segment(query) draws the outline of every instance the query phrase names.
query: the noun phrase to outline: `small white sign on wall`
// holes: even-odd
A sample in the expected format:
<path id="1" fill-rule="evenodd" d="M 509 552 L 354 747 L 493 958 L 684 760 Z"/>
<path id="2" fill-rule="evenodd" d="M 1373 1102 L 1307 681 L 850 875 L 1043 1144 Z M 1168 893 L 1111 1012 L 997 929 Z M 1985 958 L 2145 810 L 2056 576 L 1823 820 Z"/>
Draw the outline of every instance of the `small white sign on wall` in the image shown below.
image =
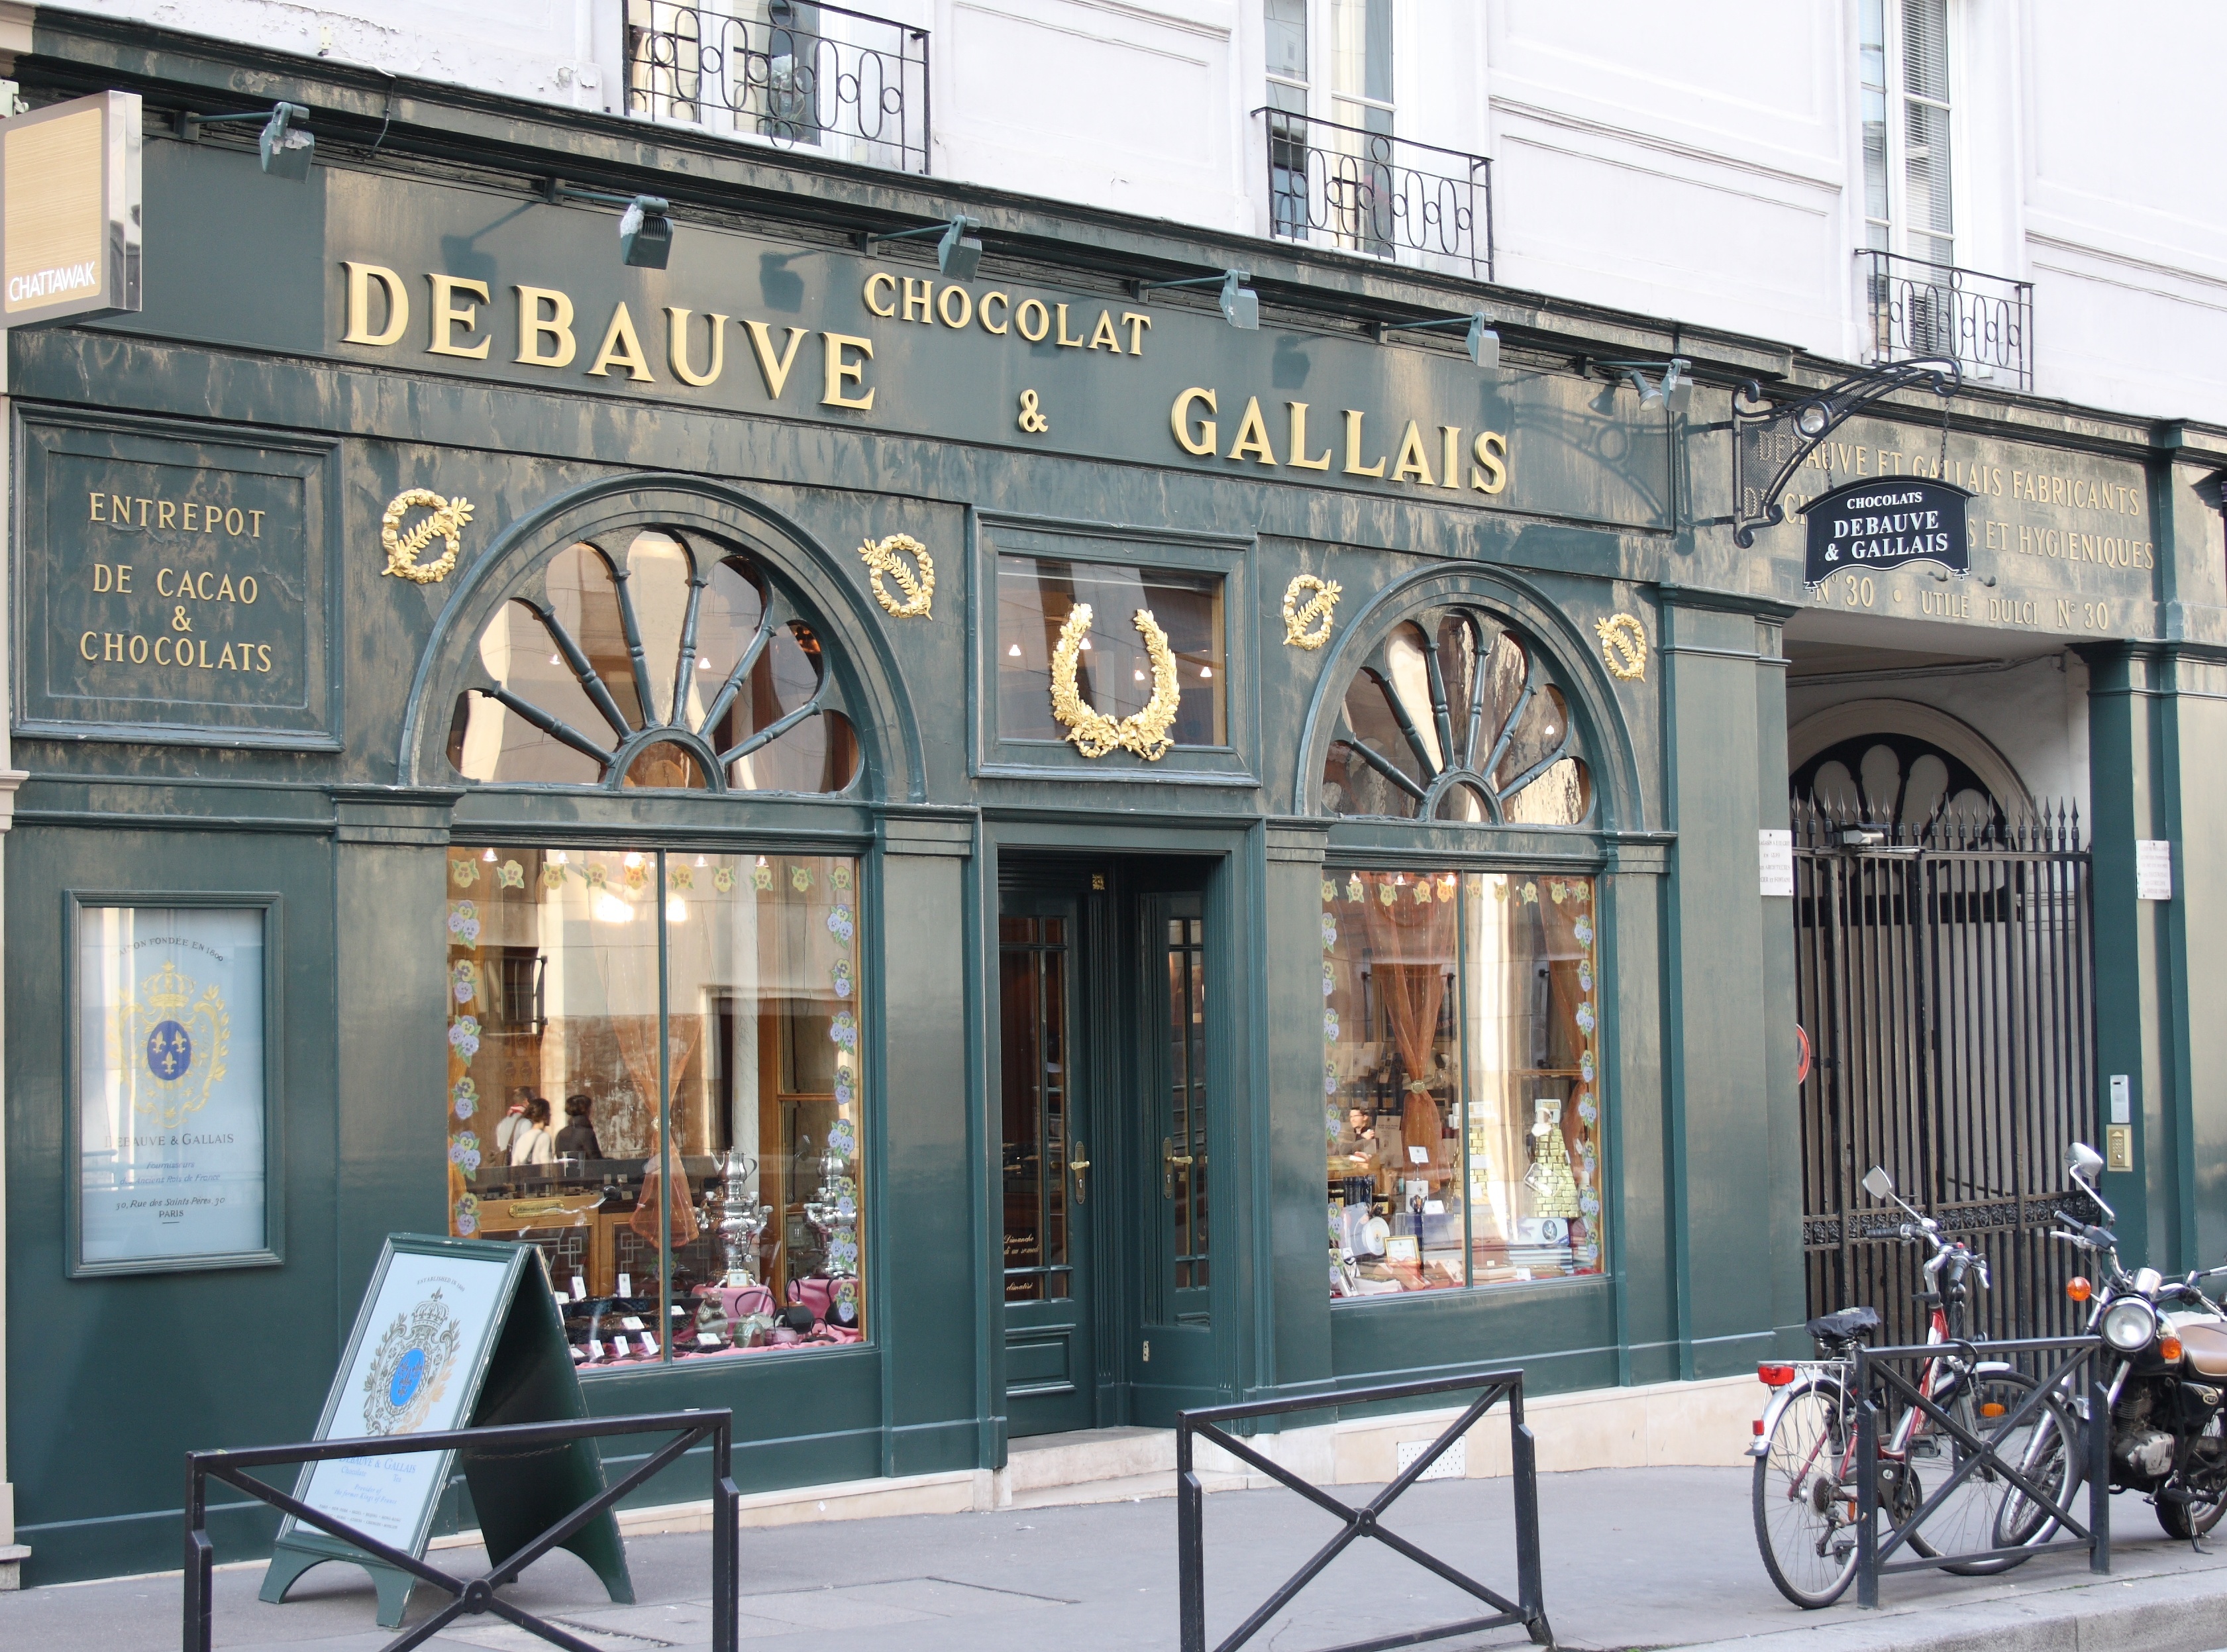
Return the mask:
<path id="1" fill-rule="evenodd" d="M 1792 831 L 1787 829 L 1759 829 L 1759 853 L 1760 893 L 1765 896 L 1792 896 L 1795 892 Z"/>
<path id="2" fill-rule="evenodd" d="M 2173 897 L 2173 874 L 2172 845 L 2170 840 L 2145 840 L 2136 842 L 2137 899 L 2147 901 L 2170 901 Z"/>

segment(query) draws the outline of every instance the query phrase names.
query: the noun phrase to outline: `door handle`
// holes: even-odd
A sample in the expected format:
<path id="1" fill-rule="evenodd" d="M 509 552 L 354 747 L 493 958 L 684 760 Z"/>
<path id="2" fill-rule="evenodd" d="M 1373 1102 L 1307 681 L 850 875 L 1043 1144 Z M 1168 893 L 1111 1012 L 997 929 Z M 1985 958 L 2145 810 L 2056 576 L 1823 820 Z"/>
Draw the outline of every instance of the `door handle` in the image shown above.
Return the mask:
<path id="1" fill-rule="evenodd" d="M 1163 1148 L 1164 1197 L 1172 1199 L 1174 1178 L 1177 1169 L 1182 1168 L 1187 1175 L 1194 1162 L 1193 1157 L 1189 1154 L 1177 1154 L 1173 1151 L 1172 1137 L 1164 1137 Z"/>
<path id="2" fill-rule="evenodd" d="M 1078 1207 L 1087 1203 L 1086 1175 L 1091 1165 L 1088 1154 L 1087 1143 L 1076 1142 L 1072 1151 L 1075 1155 L 1069 1159 L 1069 1167 L 1075 1177 L 1075 1200 Z"/>

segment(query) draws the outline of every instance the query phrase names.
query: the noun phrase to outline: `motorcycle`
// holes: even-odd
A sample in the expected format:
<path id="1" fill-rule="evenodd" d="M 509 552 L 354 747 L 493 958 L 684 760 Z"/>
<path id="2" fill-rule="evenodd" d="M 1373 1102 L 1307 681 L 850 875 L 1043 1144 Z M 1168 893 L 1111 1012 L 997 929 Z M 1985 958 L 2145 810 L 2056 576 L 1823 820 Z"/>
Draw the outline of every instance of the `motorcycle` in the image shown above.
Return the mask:
<path id="1" fill-rule="evenodd" d="M 2223 1434 L 2223 1408 L 2227 1408 L 2227 1311 L 2205 1293 L 2199 1282 L 2227 1267 L 2191 1272 L 2183 1279 L 2167 1280 L 2154 1268 L 2124 1269 L 2111 1227 L 2090 1224 L 2059 1210 L 2051 1237 L 2095 1255 L 2100 1285 L 2076 1276 L 2065 1286 L 2071 1300 L 2092 1302 L 2086 1327 L 2108 1349 L 2110 1489 L 2146 1492 L 2166 1534 L 2192 1540 L 2212 1529 L 2227 1510 L 2227 1434 Z M 2025 1465 L 2045 1488 L 2061 1486 L 2067 1499 L 2085 1477 L 2087 1429 L 2095 1426 L 2087 1395 L 2067 1394 L 2059 1418 L 2069 1413 L 2080 1420 L 2069 1430 L 2055 1420 L 2044 1422 L 2029 1446 Z M 2091 1180 L 2104 1161 L 2088 1145 L 2075 1142 L 2064 1154 L 2065 1174 L 2110 1225 L 2118 1219 Z M 2021 1544 L 2045 1539 L 2041 1509 L 2022 1500 L 2005 1512 L 2002 1540 Z"/>

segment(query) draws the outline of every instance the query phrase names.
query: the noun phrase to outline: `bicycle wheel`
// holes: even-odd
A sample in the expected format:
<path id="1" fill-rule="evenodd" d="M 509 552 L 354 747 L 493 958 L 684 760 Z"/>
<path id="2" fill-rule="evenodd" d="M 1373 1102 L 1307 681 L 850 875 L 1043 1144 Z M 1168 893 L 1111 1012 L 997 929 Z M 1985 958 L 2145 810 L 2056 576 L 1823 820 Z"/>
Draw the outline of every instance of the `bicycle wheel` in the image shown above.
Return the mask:
<path id="1" fill-rule="evenodd" d="M 1828 1377 L 1791 1391 L 1773 1424 L 1764 1454 L 1755 1459 L 1752 1497 L 1756 1534 L 1766 1571 L 1779 1591 L 1797 1606 L 1815 1610 L 1830 1605 L 1841 1596 L 1856 1571 L 1855 1490 L 1840 1479 L 1850 1451 L 1854 1419 L 1841 1385 Z"/>
<path id="2" fill-rule="evenodd" d="M 2002 1420 L 2015 1412 L 2036 1387 L 2034 1378 L 2013 1370 L 1979 1373 L 1960 1386 L 1945 1407 L 1963 1428 L 1988 1444 L 2000 1461 L 2015 1464 L 2060 1502 L 2068 1485 L 2052 1484 L 2046 1475 L 2055 1471 L 2060 1483 L 2071 1466 L 2071 1454 L 2060 1449 L 2064 1441 L 2078 1436 L 2053 1400 L 2046 1402 L 2006 1434 Z M 1907 1539 L 1911 1548 L 1922 1557 L 1956 1556 L 2012 1546 L 2028 1547 L 2047 1540 L 2056 1522 L 2016 1488 L 1995 1461 L 1981 1461 Z M 1913 1451 L 1908 1467 L 1918 1505 L 1930 1500 L 1960 1466 L 1979 1454 L 1934 1422 L 1912 1444 L 1936 1441 L 1937 1452 L 1929 1458 Z M 2019 1554 L 1947 1563 L 1941 1569 L 1962 1576 L 1995 1575 L 2021 1565 L 2028 1556 Z M 2056 1470 L 2049 1469 L 2051 1438 L 2057 1440 Z M 2042 1474 L 2031 1474 L 2026 1464 L 2030 1456 Z"/>
<path id="3" fill-rule="evenodd" d="M 2042 1493 L 2059 1506 L 2066 1508 L 2085 1477 L 2082 1423 L 2060 1400 L 2054 1400 L 2042 1414 L 2020 1459 L 2020 1467 Z M 2046 1507 L 2013 1487 L 1997 1515 L 1996 1546 L 2037 1547 L 2052 1540 L 2060 1529 L 2060 1521 Z"/>

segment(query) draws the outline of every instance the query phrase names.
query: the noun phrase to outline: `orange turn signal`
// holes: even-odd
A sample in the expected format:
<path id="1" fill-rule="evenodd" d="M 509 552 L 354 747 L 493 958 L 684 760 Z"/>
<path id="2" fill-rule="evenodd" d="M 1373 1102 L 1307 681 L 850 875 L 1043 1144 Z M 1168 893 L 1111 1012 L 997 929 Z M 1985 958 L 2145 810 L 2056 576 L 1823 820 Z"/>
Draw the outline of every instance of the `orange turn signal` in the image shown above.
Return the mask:
<path id="1" fill-rule="evenodd" d="M 1796 1375 L 1795 1368 L 1791 1364 L 1762 1363 L 1758 1366 L 1758 1380 L 1767 1387 L 1777 1387 L 1786 1386 L 1793 1381 Z"/>
<path id="2" fill-rule="evenodd" d="M 2175 1336 L 2168 1334 L 2160 1341 L 2158 1349 L 2160 1358 L 2168 1364 L 2177 1364 L 2181 1361 L 2185 1350 L 2181 1340 Z"/>
<path id="3" fill-rule="evenodd" d="M 2086 1301 L 2090 1297 L 2092 1289 L 2090 1281 L 2083 1276 L 2074 1276 L 2065 1284 L 2065 1293 L 2068 1298 L 2075 1302 Z"/>

